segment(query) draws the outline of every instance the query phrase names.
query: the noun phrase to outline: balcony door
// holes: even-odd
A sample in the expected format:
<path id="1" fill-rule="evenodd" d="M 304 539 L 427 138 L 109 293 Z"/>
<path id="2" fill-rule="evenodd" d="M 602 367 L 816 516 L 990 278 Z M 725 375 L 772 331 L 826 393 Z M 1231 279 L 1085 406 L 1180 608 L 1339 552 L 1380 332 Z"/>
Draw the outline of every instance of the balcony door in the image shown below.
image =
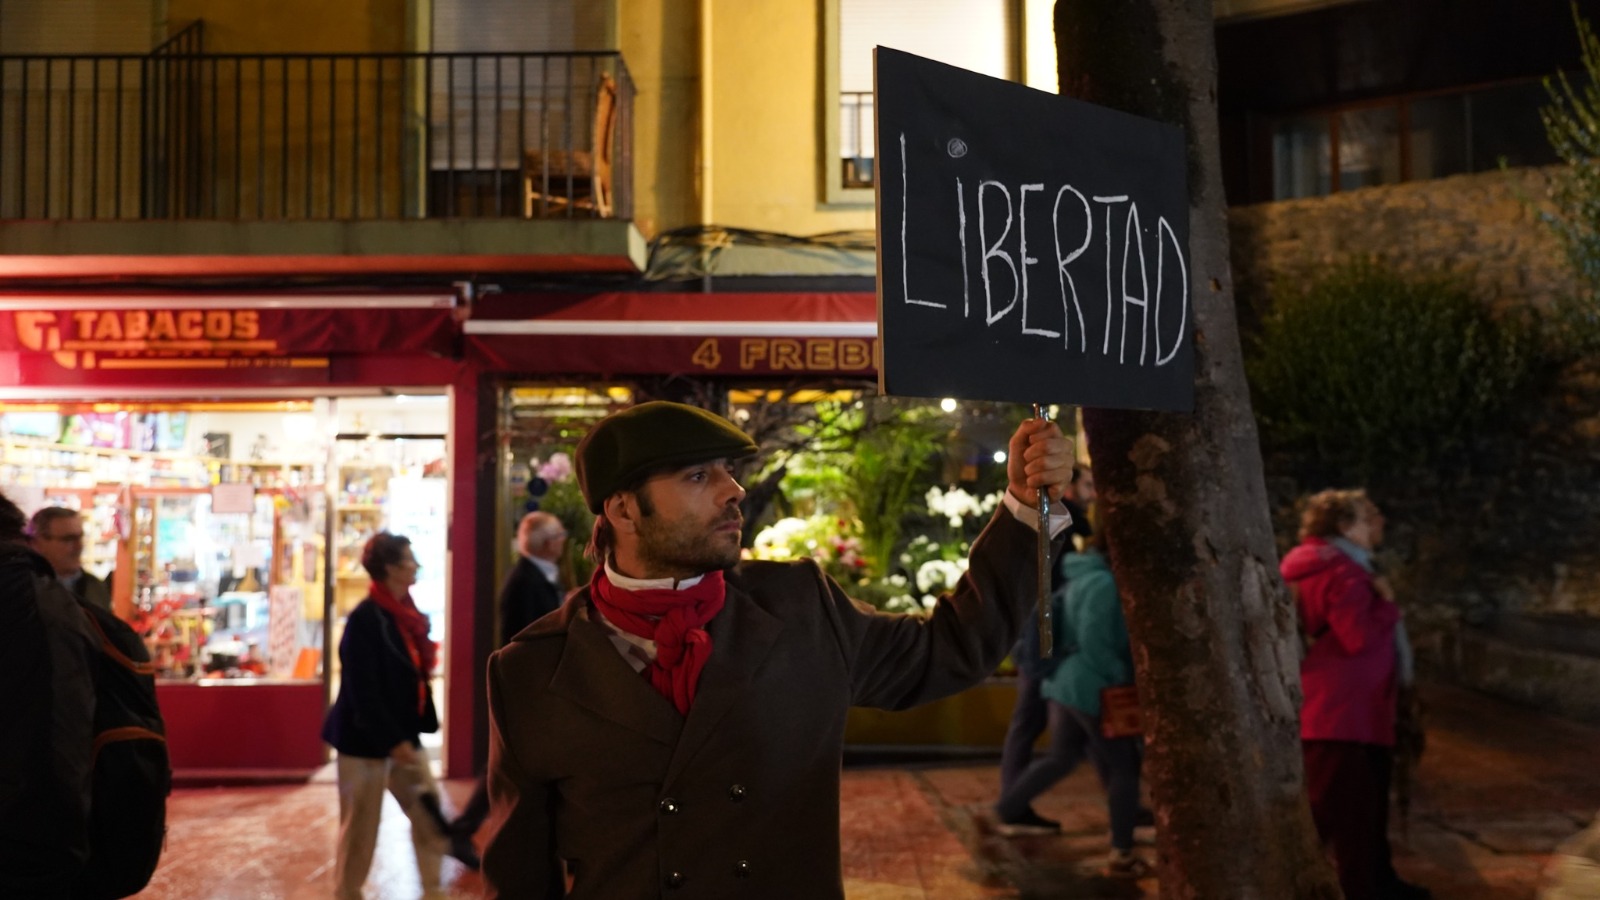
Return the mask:
<path id="1" fill-rule="evenodd" d="M 433 67 L 430 92 L 429 196 L 433 215 L 522 216 L 524 208 L 522 170 L 527 151 L 538 148 L 589 148 L 595 92 L 602 66 L 596 58 L 537 55 L 612 50 L 617 46 L 615 0 L 433 0 L 430 49 L 437 54 L 490 54 L 494 56 L 440 58 Z"/>

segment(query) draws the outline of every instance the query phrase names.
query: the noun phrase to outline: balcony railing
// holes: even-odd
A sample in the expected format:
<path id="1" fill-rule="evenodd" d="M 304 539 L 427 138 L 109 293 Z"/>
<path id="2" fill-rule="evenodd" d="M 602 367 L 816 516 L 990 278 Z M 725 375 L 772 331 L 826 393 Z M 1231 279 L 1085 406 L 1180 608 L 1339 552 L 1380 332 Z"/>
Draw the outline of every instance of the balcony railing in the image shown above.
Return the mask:
<path id="1" fill-rule="evenodd" d="M 375 219 L 547 215 L 632 217 L 631 167 L 633 86 L 620 54 L 613 52 L 529 53 L 204 54 L 194 41 L 174 39 L 148 55 L 0 55 L 0 220 L 39 219 Z"/>

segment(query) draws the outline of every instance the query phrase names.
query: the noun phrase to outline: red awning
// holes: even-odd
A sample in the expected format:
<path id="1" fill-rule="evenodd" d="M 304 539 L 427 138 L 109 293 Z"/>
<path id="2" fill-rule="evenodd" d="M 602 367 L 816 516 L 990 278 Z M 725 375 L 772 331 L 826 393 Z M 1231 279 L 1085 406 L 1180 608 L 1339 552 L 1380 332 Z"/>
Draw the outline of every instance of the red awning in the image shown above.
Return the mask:
<path id="1" fill-rule="evenodd" d="M 480 299 L 465 326 L 467 358 L 493 371 L 527 373 L 654 374 L 820 374 L 873 376 L 876 371 L 877 323 L 876 294 L 863 292 L 815 293 L 617 293 L 584 295 L 493 295 Z"/>
<path id="2" fill-rule="evenodd" d="M 372 355 L 450 355 L 457 333 L 454 295 L 184 295 L 34 294 L 0 296 L 0 366 L 16 385 L 58 386 L 115 382 L 157 383 L 224 382 L 257 384 L 328 380 L 331 360 Z"/>

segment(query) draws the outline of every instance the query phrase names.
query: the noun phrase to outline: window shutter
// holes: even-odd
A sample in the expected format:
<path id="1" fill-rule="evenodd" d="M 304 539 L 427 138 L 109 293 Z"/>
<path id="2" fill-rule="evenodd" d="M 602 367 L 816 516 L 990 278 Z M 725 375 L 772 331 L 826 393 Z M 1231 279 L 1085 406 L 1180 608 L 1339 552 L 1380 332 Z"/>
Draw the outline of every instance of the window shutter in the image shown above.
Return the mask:
<path id="1" fill-rule="evenodd" d="M 886 46 L 998 78 L 1012 79 L 1016 76 L 1017 6 L 1016 0 L 839 0 L 840 30 L 840 92 L 872 91 L 872 49 L 877 45 Z"/>
<path id="2" fill-rule="evenodd" d="M 0 0 L 0 54 L 147 53 L 156 43 L 154 0 L 119 0 L 113 3 L 94 0 Z"/>
<path id="3" fill-rule="evenodd" d="M 614 49 L 610 32 L 612 3 L 589 0 L 433 0 L 432 49 L 436 52 L 472 52 L 585 51 Z"/>

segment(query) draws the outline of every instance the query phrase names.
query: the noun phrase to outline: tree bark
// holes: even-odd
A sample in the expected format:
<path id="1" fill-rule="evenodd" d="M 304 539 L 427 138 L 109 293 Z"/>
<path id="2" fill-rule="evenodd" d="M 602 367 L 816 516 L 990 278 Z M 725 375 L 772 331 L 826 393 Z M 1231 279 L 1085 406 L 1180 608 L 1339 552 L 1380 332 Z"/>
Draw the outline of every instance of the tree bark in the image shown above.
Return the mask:
<path id="1" fill-rule="evenodd" d="M 1099 493 L 1100 513 L 1132 640 L 1147 741 L 1144 769 L 1157 815 L 1161 897 L 1230 900 L 1339 897 L 1337 882 L 1320 849 L 1305 794 L 1298 726 L 1300 702 L 1296 614 L 1279 576 L 1257 435 L 1242 363 L 1231 281 L 1215 99 L 1216 64 L 1211 0 L 1057 0 L 1055 22 L 1060 80 L 1063 94 L 1186 128 L 1196 377 L 1193 414 L 1084 410 L 1084 424 Z"/>

